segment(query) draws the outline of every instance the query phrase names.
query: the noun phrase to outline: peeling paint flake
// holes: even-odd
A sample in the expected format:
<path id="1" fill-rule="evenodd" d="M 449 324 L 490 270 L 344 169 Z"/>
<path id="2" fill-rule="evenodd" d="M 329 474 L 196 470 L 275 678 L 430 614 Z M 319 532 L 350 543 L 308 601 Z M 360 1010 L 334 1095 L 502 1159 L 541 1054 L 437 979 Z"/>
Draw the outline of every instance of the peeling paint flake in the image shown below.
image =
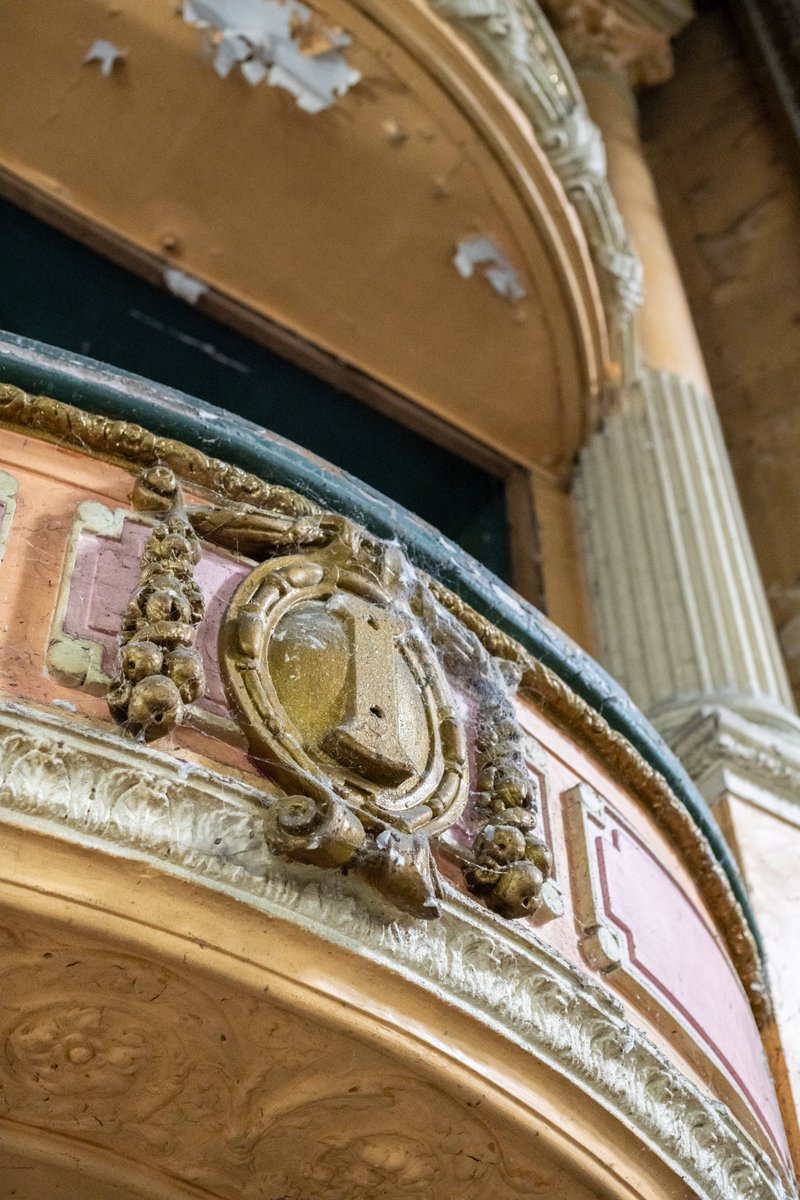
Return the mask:
<path id="1" fill-rule="evenodd" d="M 255 59 L 250 59 L 241 63 L 241 71 L 247 82 L 254 86 L 262 82 L 266 77 L 268 73 L 268 69 L 262 61 Z"/>
<path id="2" fill-rule="evenodd" d="M 98 61 L 101 65 L 101 73 L 105 76 L 110 76 L 116 62 L 125 59 L 125 52 L 109 41 L 102 39 L 97 39 L 84 56 L 83 65 Z"/>
<path id="3" fill-rule="evenodd" d="M 176 268 L 164 268 L 163 275 L 164 281 L 168 289 L 175 295 L 193 305 L 208 291 L 208 287 L 200 280 Z"/>
<path id="4" fill-rule="evenodd" d="M 525 297 L 526 291 L 518 272 L 509 261 L 501 249 L 489 237 L 479 236 L 459 241 L 452 261 L 461 277 L 466 279 L 472 277 L 476 267 L 480 267 L 484 276 L 496 292 L 511 302 L 517 302 Z"/>
<path id="5" fill-rule="evenodd" d="M 205 31 L 211 31 L 213 69 L 224 79 L 237 67 L 247 82 L 254 86 L 266 80 L 269 86 L 285 88 L 294 96 L 299 107 L 310 114 L 332 107 L 337 96 L 343 95 L 361 79 L 361 72 L 349 66 L 342 52 L 353 40 L 342 30 L 324 26 L 310 7 L 295 0 L 183 0 L 182 13 L 185 21 Z"/>
<path id="6" fill-rule="evenodd" d="M 251 52 L 249 43 L 243 38 L 238 36 L 223 36 L 217 45 L 213 64 L 216 72 L 222 78 L 226 78 L 235 66 L 244 62 L 250 57 Z"/>

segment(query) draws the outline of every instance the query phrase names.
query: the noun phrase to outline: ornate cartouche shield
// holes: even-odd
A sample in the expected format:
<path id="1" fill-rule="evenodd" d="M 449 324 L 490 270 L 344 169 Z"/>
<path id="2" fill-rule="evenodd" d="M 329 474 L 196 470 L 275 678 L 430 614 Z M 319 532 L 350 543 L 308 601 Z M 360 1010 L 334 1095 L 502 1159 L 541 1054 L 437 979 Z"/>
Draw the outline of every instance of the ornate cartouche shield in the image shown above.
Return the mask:
<path id="1" fill-rule="evenodd" d="M 257 567 L 240 586 L 230 606 L 222 655 L 229 695 L 239 713 L 252 752 L 287 792 L 339 808 L 342 802 L 372 836 L 388 829 L 404 834 L 434 833 L 454 823 L 467 799 L 468 771 L 465 737 L 446 678 L 428 640 L 404 601 L 398 575 L 357 553 L 348 556 L 329 548 L 310 553 L 274 558 Z M 295 815 L 298 828 L 306 818 L 300 804 Z"/>
<path id="2" fill-rule="evenodd" d="M 342 515 L 315 511 L 310 503 L 277 486 L 268 505 L 185 505 L 175 472 L 158 464 L 142 471 L 133 489 L 136 508 L 161 515 L 143 552 L 140 579 L 123 623 L 120 675 L 107 696 L 112 713 L 134 734 L 151 740 L 169 732 L 203 688 L 202 662 L 191 644 L 203 613 L 202 595 L 192 575 L 204 540 L 260 562 L 239 587 L 228 610 L 221 637 L 220 658 L 227 694 L 252 753 L 283 791 L 264 793 L 264 838 L 275 854 L 295 861 L 352 872 L 393 908 L 427 920 L 439 914 L 441 889 L 430 840 L 458 822 L 471 788 L 464 726 L 433 644 L 460 664 L 471 663 L 482 686 L 469 692 L 474 735 L 475 787 L 468 842 L 451 838 L 446 850 L 460 862 L 468 889 L 504 917 L 524 917 L 537 909 L 551 866 L 549 850 L 537 835 L 537 787 L 523 760 L 522 736 L 505 680 L 480 642 L 444 616 L 430 588 L 395 544 L 376 538 Z"/>

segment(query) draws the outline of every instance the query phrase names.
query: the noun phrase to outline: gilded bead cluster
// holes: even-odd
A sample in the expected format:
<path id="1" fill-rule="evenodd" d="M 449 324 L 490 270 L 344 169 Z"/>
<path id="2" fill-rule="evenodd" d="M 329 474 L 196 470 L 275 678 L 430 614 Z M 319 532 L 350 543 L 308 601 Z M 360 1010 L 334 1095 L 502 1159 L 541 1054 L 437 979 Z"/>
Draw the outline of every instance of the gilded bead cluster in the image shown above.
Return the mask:
<path id="1" fill-rule="evenodd" d="M 128 605 L 121 632 L 120 671 L 107 698 L 111 713 L 135 734 L 150 741 L 168 734 L 183 718 L 184 706 L 195 702 L 206 687 L 201 656 L 193 646 L 198 625 L 204 614 L 204 602 L 192 573 L 200 555 L 200 542 L 183 512 L 177 482 L 167 468 L 155 467 L 141 476 L 136 487 L 170 503 L 170 511 L 154 528 L 142 554 L 140 582 Z M 156 504 L 142 504 L 139 496 L 140 507 L 156 508 Z"/>
<path id="2" fill-rule="evenodd" d="M 515 918 L 535 912 L 541 902 L 541 890 L 552 869 L 552 859 L 548 847 L 534 832 L 539 797 L 535 780 L 526 767 L 520 744 L 520 730 L 509 702 L 494 702 L 484 714 L 482 725 L 476 734 L 477 784 L 478 801 L 487 820 L 473 845 L 473 860 L 466 866 L 465 877 L 471 891 L 504 917 Z"/>

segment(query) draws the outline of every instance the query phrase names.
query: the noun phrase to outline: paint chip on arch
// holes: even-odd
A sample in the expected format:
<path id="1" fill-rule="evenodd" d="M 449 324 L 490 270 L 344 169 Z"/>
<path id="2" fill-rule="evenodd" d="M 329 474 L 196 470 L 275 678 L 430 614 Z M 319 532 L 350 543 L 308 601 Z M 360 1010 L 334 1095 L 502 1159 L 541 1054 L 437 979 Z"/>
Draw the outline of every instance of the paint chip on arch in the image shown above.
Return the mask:
<path id="1" fill-rule="evenodd" d="M 185 21 L 204 31 L 214 70 L 223 79 L 238 69 L 249 84 L 255 86 L 265 81 L 270 86 L 284 88 L 293 95 L 299 108 L 308 113 L 317 113 L 329 108 L 361 79 L 361 73 L 347 62 L 344 51 L 353 41 L 342 29 L 327 27 L 309 6 L 296 0 L 183 0 L 181 12 Z"/>
<path id="2" fill-rule="evenodd" d="M 126 53 L 113 43 L 104 39 L 96 39 L 82 59 L 84 65 L 99 62 L 102 76 L 110 76 L 116 63 L 124 60 Z"/>
<path id="3" fill-rule="evenodd" d="M 497 294 L 514 303 L 526 298 L 526 290 L 519 273 L 496 243 L 486 236 L 474 236 L 458 241 L 452 261 L 460 276 L 466 279 L 472 277 L 477 267 Z"/>

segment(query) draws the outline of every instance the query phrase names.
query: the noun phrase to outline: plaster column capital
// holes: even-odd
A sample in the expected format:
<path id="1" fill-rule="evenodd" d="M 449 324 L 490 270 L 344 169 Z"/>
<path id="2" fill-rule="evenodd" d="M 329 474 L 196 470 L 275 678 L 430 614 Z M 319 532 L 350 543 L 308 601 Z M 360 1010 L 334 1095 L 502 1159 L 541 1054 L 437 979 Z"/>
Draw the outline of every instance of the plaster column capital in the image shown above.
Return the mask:
<path id="1" fill-rule="evenodd" d="M 599 70 L 617 75 L 633 87 L 656 85 L 665 82 L 674 73 L 670 39 L 690 18 L 691 10 L 684 4 L 669 5 L 610 3 L 606 0 L 545 0 L 545 9 L 572 65 L 577 70 Z"/>

